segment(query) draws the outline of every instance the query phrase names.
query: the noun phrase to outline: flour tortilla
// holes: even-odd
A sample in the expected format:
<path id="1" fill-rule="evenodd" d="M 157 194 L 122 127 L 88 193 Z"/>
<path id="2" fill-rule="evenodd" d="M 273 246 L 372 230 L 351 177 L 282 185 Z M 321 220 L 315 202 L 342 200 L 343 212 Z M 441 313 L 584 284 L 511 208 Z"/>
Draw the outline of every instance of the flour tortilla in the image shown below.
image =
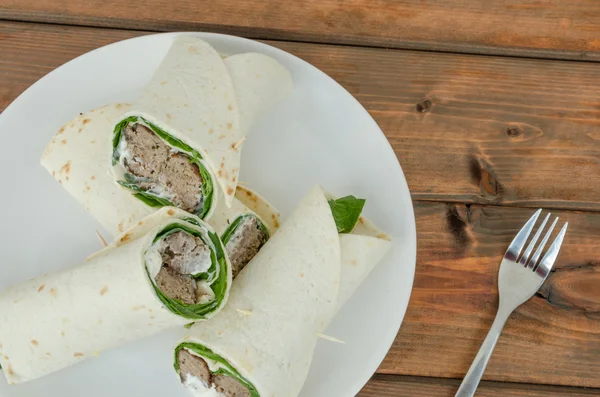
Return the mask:
<path id="1" fill-rule="evenodd" d="M 391 248 L 392 243 L 388 235 L 382 232 L 372 223 L 368 219 L 361 217 L 358 223 L 352 232 L 348 234 L 340 234 L 341 260 L 341 278 L 337 304 L 336 314 Z"/>
<path id="2" fill-rule="evenodd" d="M 190 229 L 211 231 L 210 226 L 186 213 L 186 219 L 192 219 L 198 226 L 179 219 L 169 213 L 169 209 L 165 209 L 155 219 L 144 222 L 128 236 L 124 235 L 117 241 L 91 257 L 81 265 L 56 273 L 48 274 L 9 288 L 0 293 L 0 363 L 8 383 L 20 383 L 38 378 L 99 354 L 107 349 L 154 334 L 168 328 L 188 324 L 191 320 L 175 314 L 166 308 L 155 292 L 145 265 L 144 254 L 158 233 L 171 224 L 182 225 Z M 228 297 L 226 292 L 223 301 L 204 318 L 210 318 L 224 306 Z M 227 286 L 231 286 L 231 270 L 223 274 Z"/>
<path id="3" fill-rule="evenodd" d="M 235 191 L 239 173 L 241 149 L 239 144 L 244 136 L 240 126 L 238 106 L 232 80 L 222 58 L 214 48 L 204 41 L 195 37 L 182 35 L 175 38 L 171 47 L 149 83 L 144 88 L 130 110 L 114 123 L 119 125 L 123 120 L 133 116 L 141 117 L 151 125 L 156 126 L 200 153 L 212 174 L 212 179 L 220 186 L 226 202 L 230 203 Z M 120 180 L 119 167 L 114 167 L 116 180 Z"/>
<path id="4" fill-rule="evenodd" d="M 113 104 L 98 108 L 78 116 L 59 129 L 56 135 L 46 147 L 41 159 L 42 164 L 62 186 L 71 195 L 90 212 L 99 223 L 113 236 L 123 232 L 133 226 L 140 220 L 156 210 L 131 195 L 130 191 L 121 187 L 115 182 L 111 172 L 110 161 L 112 129 L 115 120 L 132 107 L 128 104 Z"/>
<path id="5" fill-rule="evenodd" d="M 261 113 L 289 94 L 293 88 L 292 80 L 289 71 L 274 59 L 260 53 L 244 53 L 226 57 L 224 61 L 234 84 L 239 112 L 242 132 L 246 135 L 249 131 L 245 127 L 253 124 L 256 117 L 260 117 Z"/>
<path id="6" fill-rule="evenodd" d="M 335 314 L 391 246 L 390 240 L 364 234 L 377 234 L 372 225 L 359 230 L 360 234 L 338 235 L 335 226 L 331 228 L 333 219 L 324 192 L 316 187 L 284 223 L 279 230 L 240 274 L 233 284 L 228 305 L 218 316 L 207 322 L 192 327 L 178 348 L 188 343 L 201 345 L 224 359 L 248 382 L 254 386 L 261 397 L 294 397 L 298 395 L 306 379 L 317 340 L 317 334 L 325 329 Z M 318 255 L 328 250 L 336 251 L 335 255 Z"/>
<path id="7" fill-rule="evenodd" d="M 291 90 L 291 80 L 287 71 L 275 60 L 260 54 L 242 54 L 229 57 L 224 61 L 213 47 L 199 38 L 184 35 L 176 37 L 169 51 L 150 82 L 145 88 L 131 110 L 126 113 L 122 119 L 133 116 L 141 117 L 199 152 L 213 174 L 213 180 L 217 181 L 226 204 L 230 205 L 234 196 L 239 176 L 241 152 L 248 129 L 257 113 Z M 121 178 L 117 172 L 114 177 Z"/>
<path id="8" fill-rule="evenodd" d="M 57 134 L 47 146 L 42 157 L 42 164 L 67 191 L 90 212 L 103 227 L 114 237 L 118 236 L 134 226 L 143 218 L 158 210 L 147 205 L 131 195 L 129 191 L 116 184 L 107 164 L 106 153 L 102 148 L 109 150 L 111 143 L 109 131 L 112 127 L 113 121 L 130 108 L 130 104 L 107 105 L 78 116 L 60 129 Z M 227 221 L 232 221 L 237 214 L 254 212 L 235 198 L 229 208 L 222 199 L 218 204 L 212 218 L 207 220 L 220 236 L 227 226 Z M 245 200 L 248 195 L 254 198 L 248 203 L 260 209 L 259 217 L 265 217 L 264 222 L 270 232 L 274 232 L 278 226 L 279 213 L 262 197 L 250 190 L 243 188 L 237 195 Z"/>
<path id="9" fill-rule="evenodd" d="M 68 192 L 89 211 L 100 224 L 114 237 L 135 225 L 138 221 L 156 210 L 134 197 L 128 189 L 122 187 L 115 182 L 110 161 L 112 153 L 112 133 L 115 121 L 134 110 L 133 104 L 110 104 L 85 113 L 76 117 L 62 127 L 46 148 L 40 162 Z M 245 135 L 258 114 L 262 113 L 277 101 L 291 91 L 292 84 L 290 75 L 285 68 L 267 56 L 251 56 L 250 60 L 254 62 L 249 65 L 249 59 L 240 54 L 226 58 L 225 63 L 232 77 L 242 122 L 241 129 Z M 251 70 L 271 70 L 271 78 L 257 78 L 241 72 L 247 68 Z"/>

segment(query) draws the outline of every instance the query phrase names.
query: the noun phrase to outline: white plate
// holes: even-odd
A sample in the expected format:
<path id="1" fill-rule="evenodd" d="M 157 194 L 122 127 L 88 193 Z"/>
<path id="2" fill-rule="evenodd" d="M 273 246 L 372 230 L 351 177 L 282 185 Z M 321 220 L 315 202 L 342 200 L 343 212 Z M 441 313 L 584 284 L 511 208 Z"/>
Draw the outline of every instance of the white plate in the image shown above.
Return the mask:
<path id="1" fill-rule="evenodd" d="M 293 94 L 269 113 L 252 131 L 243 153 L 241 181 L 246 182 L 272 201 L 285 217 L 314 183 L 319 183 L 336 195 L 353 194 L 367 199 L 365 214 L 391 235 L 395 243 L 392 251 L 374 271 L 335 319 L 327 333 L 345 341 L 344 345 L 319 341 L 311 372 L 301 395 L 305 397 L 354 396 L 368 380 L 385 356 L 398 331 L 407 307 L 414 275 L 416 255 L 416 235 L 413 209 L 408 188 L 397 158 L 379 127 L 361 105 L 336 82 L 311 65 L 283 51 L 261 43 L 231 36 L 197 33 L 222 53 L 260 52 L 277 59 L 291 71 L 295 85 Z M 0 197 L 1 220 L 0 225 L 0 289 L 39 275 L 79 264 L 90 253 L 101 248 L 93 230 L 101 228 L 87 212 L 70 197 L 39 164 L 43 148 L 61 126 L 77 114 L 111 102 L 130 100 L 147 82 L 170 46 L 173 34 L 161 34 L 127 40 L 92 51 L 56 69 L 29 88 L 0 115 L 2 190 Z M 175 329 L 111 351 L 44 378 L 23 385 L 7 386 L 2 376 L 0 383 L 0 397 L 30 396 L 91 397 L 102 396 L 187 397 L 188 393 L 178 382 L 172 368 L 172 349 L 183 331 Z"/>

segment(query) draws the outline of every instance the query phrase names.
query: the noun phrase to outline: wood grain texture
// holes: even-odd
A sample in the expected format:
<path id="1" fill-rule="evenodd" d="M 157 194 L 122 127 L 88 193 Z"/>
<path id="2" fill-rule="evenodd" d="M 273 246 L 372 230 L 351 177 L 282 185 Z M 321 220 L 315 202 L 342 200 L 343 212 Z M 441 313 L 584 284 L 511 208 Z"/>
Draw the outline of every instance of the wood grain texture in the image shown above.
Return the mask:
<path id="1" fill-rule="evenodd" d="M 293 43 L 269 42 L 309 61 L 338 80 L 367 107 L 382 127 L 400 159 L 416 200 L 454 201 L 450 203 L 416 201 L 419 250 L 415 286 L 403 327 L 379 373 L 455 378 L 463 377 L 490 325 L 497 305 L 496 276 L 500 258 L 513 236 L 532 212 L 528 209 L 507 207 L 506 204 L 600 210 L 600 146 L 600 72 L 596 64 L 459 55 Z M 488 380 L 600 387 L 600 295 L 594 281 L 600 281 L 600 259 L 596 244 L 600 239 L 600 214 L 570 211 L 558 213 L 571 224 L 557 268 L 537 296 L 519 309 L 509 321 L 485 376 Z M 141 32 L 0 22 L 0 105 L 2 109 L 24 89 L 52 69 L 86 51 L 125 38 L 145 34 Z M 425 395 L 418 384 L 400 384 L 378 377 L 366 388 L 362 395 L 395 396 L 406 387 L 412 397 L 450 395 L 455 381 L 423 381 L 431 390 Z M 528 396 L 519 385 L 497 386 L 506 393 L 500 395 L 491 384 L 484 384 L 481 396 Z M 576 389 L 580 396 L 594 395 L 584 390 Z M 472 204 L 504 204 L 500 207 Z M 538 397 L 547 389 L 535 389 Z"/>
<path id="2" fill-rule="evenodd" d="M 306 1 L 268 0 L 259 2 L 246 0 L 215 1 L 203 0 L 147 0 L 143 2 L 126 0 L 39 0 L 35 1 L 1 0 L 0 5 L 0 18 L 15 20 L 160 31 L 167 30 L 193 30 L 222 32 L 255 38 L 373 46 L 458 52 L 519 55 L 524 56 L 600 60 L 600 3 L 594 0 L 567 1 L 555 0 L 536 1 L 524 0 L 456 0 L 434 1 L 412 0 L 314 0 Z"/>
<path id="3" fill-rule="evenodd" d="M 600 68 L 594 63 L 555 61 L 420 52 L 281 42 L 268 42 L 314 64 L 338 81 L 366 107 L 382 128 L 401 162 L 414 199 L 485 204 L 574 209 L 600 211 Z M 29 85 L 59 65 L 87 51 L 106 44 L 146 33 L 129 31 L 4 22 L 0 24 L 0 107 L 4 107 Z"/>
<path id="4" fill-rule="evenodd" d="M 358 395 L 358 397 L 454 397 L 461 381 L 457 380 L 418 377 L 375 375 Z M 484 381 L 480 385 L 477 391 L 476 397 L 589 397 L 600 395 L 600 389 L 592 389 L 524 384 L 504 383 Z"/>
<path id="5" fill-rule="evenodd" d="M 453 378 L 463 378 L 493 320 L 497 306 L 497 274 L 501 258 L 513 237 L 531 214 L 533 210 L 518 208 L 417 202 L 415 206 L 419 246 L 416 277 L 409 307 L 400 333 L 379 371 L 383 373 Z M 600 387 L 600 320 L 598 284 L 600 267 L 598 244 L 600 240 L 600 213 L 558 212 L 560 222 L 569 221 L 569 229 L 553 273 L 547 280 L 540 293 L 518 309 L 508 321 L 484 377 L 488 380 Z"/>

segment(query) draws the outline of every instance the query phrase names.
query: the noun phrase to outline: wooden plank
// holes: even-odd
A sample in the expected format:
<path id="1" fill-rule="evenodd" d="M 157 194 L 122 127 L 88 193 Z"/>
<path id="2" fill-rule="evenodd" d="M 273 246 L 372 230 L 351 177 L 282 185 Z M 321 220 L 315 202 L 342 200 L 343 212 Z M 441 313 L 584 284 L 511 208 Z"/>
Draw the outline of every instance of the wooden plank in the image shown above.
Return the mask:
<path id="1" fill-rule="evenodd" d="M 316 65 L 334 78 L 359 99 L 375 118 L 390 141 L 402 165 L 414 199 L 588 210 L 600 211 L 600 69 L 593 63 L 536 60 L 432 53 L 281 42 L 269 42 Z M 0 110 L 29 85 L 59 65 L 85 52 L 100 46 L 145 33 L 128 31 L 19 23 L 0 22 Z"/>
<path id="2" fill-rule="evenodd" d="M 187 30 L 212 31 L 265 39 L 288 40 L 412 49 L 439 50 L 444 51 L 577 59 L 600 60 L 600 3 L 594 0 L 567 1 L 555 0 L 536 1 L 526 0 L 448 0 L 441 2 L 414 0 L 317 0 L 305 1 L 271 0 L 264 1 L 234 0 L 219 2 L 204 0 L 147 0 L 142 3 L 128 0 L 89 0 L 84 2 L 75 0 L 41 0 L 35 1 L 3 0 L 0 5 L 0 18 L 14 20 L 160 31 L 169 30 Z"/>
<path id="3" fill-rule="evenodd" d="M 513 237 L 533 212 L 529 209 L 501 207 L 470 206 L 438 203 L 416 202 L 416 211 L 418 238 L 417 272 L 409 308 L 398 337 L 380 369 L 381 373 L 453 378 L 463 378 L 493 320 L 497 306 L 497 274 L 501 258 Z M 595 387 L 600 387 L 600 301 L 600 255 L 597 248 L 600 237 L 600 213 L 556 212 L 562 222 L 569 221 L 569 229 L 553 273 L 542 288 L 540 293 L 518 309 L 509 320 L 483 378 L 488 380 Z"/>
<path id="4" fill-rule="evenodd" d="M 376 375 L 357 396 L 360 397 L 453 397 L 461 381 L 457 380 L 403 376 L 388 376 Z M 589 389 L 581 388 L 524 384 L 504 383 L 484 381 L 480 385 L 476 393 L 476 397 L 562 397 L 566 396 L 573 397 L 588 397 L 600 395 L 600 389 Z"/>

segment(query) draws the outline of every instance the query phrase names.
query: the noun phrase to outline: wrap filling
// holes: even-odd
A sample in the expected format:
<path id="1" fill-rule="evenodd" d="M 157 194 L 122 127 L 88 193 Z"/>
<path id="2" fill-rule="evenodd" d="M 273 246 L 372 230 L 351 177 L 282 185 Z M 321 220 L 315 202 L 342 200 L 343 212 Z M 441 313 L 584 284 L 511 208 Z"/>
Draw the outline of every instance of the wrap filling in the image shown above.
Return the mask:
<path id="1" fill-rule="evenodd" d="M 227 287 L 227 266 L 226 259 L 222 244 L 215 233 L 205 230 L 201 231 L 178 223 L 174 223 L 167 226 L 158 234 L 153 243 L 146 251 L 144 256 L 148 274 L 152 281 L 156 292 L 161 301 L 174 313 L 193 319 L 201 319 L 219 305 L 226 293 Z"/>
<path id="2" fill-rule="evenodd" d="M 269 238 L 269 234 L 266 228 L 260 219 L 253 214 L 247 214 L 237 217 L 230 226 L 225 231 L 222 236 L 222 240 L 228 255 L 231 262 L 233 279 L 239 274 L 239 273 L 259 251 Z"/>
<path id="3" fill-rule="evenodd" d="M 189 305 L 199 303 L 205 303 L 215 297 L 211 290 L 198 285 L 194 277 L 208 270 L 211 265 L 210 251 L 200 238 L 183 231 L 178 231 L 159 241 L 159 250 L 162 260 L 162 266 L 155 278 L 156 285 L 168 298 L 178 300 Z"/>
<path id="4" fill-rule="evenodd" d="M 243 377 L 225 360 L 208 349 L 198 344 L 182 344 L 176 349 L 175 366 L 183 384 L 192 391 L 215 397 L 258 397 L 259 395 L 254 386 Z"/>
<path id="5" fill-rule="evenodd" d="M 134 192 L 136 197 L 153 207 L 171 205 L 204 218 L 210 212 L 214 199 L 212 179 L 199 153 L 187 145 L 141 117 L 131 116 L 116 125 L 113 143 L 113 166 L 117 168 L 118 183 Z"/>

